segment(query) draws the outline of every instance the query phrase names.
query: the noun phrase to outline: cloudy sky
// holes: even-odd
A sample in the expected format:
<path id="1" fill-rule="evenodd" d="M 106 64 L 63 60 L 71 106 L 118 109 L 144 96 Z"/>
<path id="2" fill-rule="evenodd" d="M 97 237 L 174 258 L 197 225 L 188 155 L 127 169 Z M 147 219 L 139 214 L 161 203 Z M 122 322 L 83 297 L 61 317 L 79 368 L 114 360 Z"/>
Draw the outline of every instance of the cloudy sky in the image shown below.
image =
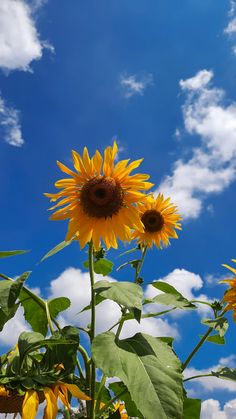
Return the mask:
<path id="1" fill-rule="evenodd" d="M 65 238 L 66 224 L 48 221 L 48 201 L 42 194 L 53 190 L 53 183 L 60 175 L 55 162 L 59 160 L 71 166 L 71 149 L 81 151 L 85 145 L 93 152 L 96 148 L 103 149 L 117 139 L 121 158 L 143 158 L 142 171 L 150 173 L 155 189 L 171 196 L 183 216 L 183 231 L 170 248 L 162 251 L 153 250 L 149 252 L 143 271 L 146 297 L 153 295 L 153 290 L 147 283 L 160 278 L 172 284 L 188 298 L 200 298 L 206 301 L 221 297 L 224 287 L 217 282 L 228 274 L 221 265 L 236 257 L 234 236 L 235 232 L 236 128 L 236 2 L 227 0 L 165 0 L 119 0 L 86 2 L 78 0 L 0 0 L 0 153 L 1 175 L 1 246 L 2 250 L 17 248 L 32 249 L 31 253 L 2 263 L 1 270 L 13 277 L 26 270 L 33 270 L 29 284 L 44 296 L 68 295 L 73 303 L 73 309 L 68 310 L 60 321 L 86 324 L 88 318 L 84 314 L 79 320 L 76 314 L 89 300 L 88 277 L 81 264 L 87 257 L 75 244 L 60 254 L 42 264 L 37 264 L 43 254 Z M 202 307 L 198 314 L 179 314 L 162 319 L 144 319 L 140 329 L 155 335 L 174 335 L 175 349 L 184 360 L 204 330 L 200 319 L 210 314 Z M 236 384 L 206 377 L 188 386 L 190 396 L 203 398 L 202 419 L 230 419 L 236 417 Z M 231 322 L 226 347 L 207 343 L 188 367 L 187 376 L 204 373 L 221 365 L 236 367 L 235 346 L 236 326 Z M 15 343 L 16 333 L 26 327 L 22 312 L 0 333 L 0 343 L 3 350 Z M 98 310 L 98 331 L 104 330 L 116 321 L 119 311 L 110 301 Z M 112 280 L 132 280 L 132 271 L 112 272 Z M 138 331 L 137 325 L 131 321 L 124 329 L 123 337 Z M 117 258 L 117 252 L 111 251 L 108 257 Z M 117 266 L 124 259 L 114 259 Z"/>

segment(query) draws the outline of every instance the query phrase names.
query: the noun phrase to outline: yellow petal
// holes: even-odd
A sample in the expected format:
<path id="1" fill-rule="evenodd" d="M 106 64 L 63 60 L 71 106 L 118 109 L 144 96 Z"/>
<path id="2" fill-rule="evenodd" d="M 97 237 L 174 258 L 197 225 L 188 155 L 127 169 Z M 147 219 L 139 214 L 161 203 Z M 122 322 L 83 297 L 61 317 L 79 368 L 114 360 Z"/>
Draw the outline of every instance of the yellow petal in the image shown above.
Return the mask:
<path id="1" fill-rule="evenodd" d="M 45 387 L 43 391 L 44 391 L 45 398 L 46 402 L 46 406 L 44 410 L 44 414 L 43 419 L 56 419 L 58 411 L 57 402 L 57 398 L 51 388 Z"/>
<path id="2" fill-rule="evenodd" d="M 59 383 L 62 384 L 69 390 L 72 395 L 73 396 L 81 400 L 91 400 L 91 398 L 85 394 L 85 393 L 81 391 L 77 385 L 73 384 L 63 383 Z"/>
<path id="3" fill-rule="evenodd" d="M 22 408 L 22 419 L 35 419 L 37 413 L 39 402 L 39 398 L 37 392 L 37 391 L 32 390 L 28 390 L 25 395 Z"/>

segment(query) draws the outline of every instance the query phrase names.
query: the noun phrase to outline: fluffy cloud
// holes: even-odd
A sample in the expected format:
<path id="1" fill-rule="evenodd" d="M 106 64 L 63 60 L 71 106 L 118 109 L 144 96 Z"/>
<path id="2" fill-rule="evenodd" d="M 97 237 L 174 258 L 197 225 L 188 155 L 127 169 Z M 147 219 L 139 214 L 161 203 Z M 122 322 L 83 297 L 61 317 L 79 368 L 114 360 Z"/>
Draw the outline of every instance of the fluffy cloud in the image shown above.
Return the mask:
<path id="1" fill-rule="evenodd" d="M 203 400 L 201 411 L 201 419 L 235 419 L 236 415 L 236 399 L 231 400 L 226 403 L 223 407 L 222 411 L 220 405 L 219 401 L 213 399 L 209 399 L 204 401 Z"/>
<path id="2" fill-rule="evenodd" d="M 41 58 L 42 54 L 43 48 L 50 46 L 40 40 L 31 11 L 43 4 L 43 2 L 39 1 L 31 4 L 32 10 L 27 2 L 23 0 L 1 0 L 0 5 L 0 67 L 7 70 L 12 70 L 16 69 L 25 70 L 29 70 L 29 66 L 32 61 Z"/>
<path id="3" fill-rule="evenodd" d="M 196 294 L 203 286 L 203 282 L 201 278 L 198 274 L 193 273 L 184 269 L 179 269 L 177 268 L 160 280 L 169 284 L 175 287 L 183 296 L 189 300 L 194 300 L 196 299 L 208 302 L 211 302 L 206 295 L 202 294 Z M 163 293 L 158 290 L 151 285 L 148 285 L 145 291 L 145 298 L 152 298 L 156 295 Z M 198 304 L 199 308 L 198 313 L 204 316 L 208 314 L 211 309 L 210 307 L 204 304 Z M 185 312 L 180 310 L 171 314 L 175 317 L 185 313 Z M 157 309 L 163 308 L 163 306 L 158 305 Z M 149 306 L 153 311 L 153 304 Z"/>
<path id="4" fill-rule="evenodd" d="M 3 329 L 0 334 L 0 345 L 9 346 L 9 347 L 14 346 L 17 342 L 18 336 L 19 336 L 21 332 L 30 330 L 29 324 L 25 321 L 23 313 L 23 309 L 19 308 L 17 311 L 15 317 L 10 320 L 6 323 Z"/>
<path id="5" fill-rule="evenodd" d="M 8 107 L 5 102 L 0 95 L 0 128 L 2 132 L 3 130 L 3 137 L 7 143 L 13 146 L 20 147 L 24 144 L 24 140 L 22 136 L 21 127 L 20 122 L 19 111 L 11 107 Z"/>
<path id="6" fill-rule="evenodd" d="M 189 386 L 191 382 L 191 389 L 196 391 L 196 394 L 203 391 L 208 392 L 212 392 L 218 390 L 226 391 L 231 392 L 236 392 L 236 382 L 233 381 L 220 379 L 216 377 L 203 377 L 195 380 L 189 381 Z M 226 366 L 232 368 L 236 367 L 236 355 L 231 355 L 220 359 L 217 365 L 212 366 L 206 369 L 199 370 L 193 367 L 187 368 L 184 372 L 184 377 L 186 378 L 197 375 L 208 374 L 212 371 L 217 371 L 221 367 Z"/>
<path id="7" fill-rule="evenodd" d="M 203 201 L 208 195 L 220 193 L 234 181 L 236 177 L 236 102 L 225 106 L 224 101 L 225 94 L 224 91 L 211 85 L 211 81 L 213 77 L 213 71 L 202 70 L 193 77 L 180 81 L 180 86 L 183 92 L 186 96 L 186 100 L 182 108 L 185 128 L 186 132 L 191 135 L 198 135 L 201 140 L 201 144 L 192 150 L 190 158 L 186 159 L 179 159 L 175 162 L 172 174 L 164 179 L 161 184 L 159 190 L 171 196 L 174 202 L 178 204 L 181 213 L 185 219 L 196 218 L 200 215 L 203 205 Z"/>
<path id="8" fill-rule="evenodd" d="M 63 315 L 63 321 L 69 323 L 80 325 L 82 327 L 86 327 L 90 321 L 90 315 L 88 311 L 78 314 L 83 308 L 89 304 L 90 300 L 90 285 L 89 274 L 85 273 L 78 269 L 72 268 L 68 268 L 56 279 L 51 281 L 50 292 L 50 297 L 57 297 L 63 295 L 68 297 L 71 301 L 71 306 Z M 126 322 L 123 328 L 121 335 L 122 338 L 132 335 L 137 332 L 142 332 L 149 333 L 155 336 L 169 336 L 178 337 L 178 331 L 175 324 L 171 324 L 166 320 L 151 318 L 142 319 L 140 325 L 135 321 L 131 320 Z M 111 301 L 107 300 L 98 305 L 96 311 L 96 328 L 97 333 L 102 333 L 115 324 L 120 319 L 120 310 L 118 305 Z M 96 275 L 96 281 L 104 278 L 99 275 Z M 111 277 L 109 280 L 115 281 Z"/>
<path id="9" fill-rule="evenodd" d="M 148 86 L 152 84 L 153 80 L 153 78 L 152 74 L 148 74 L 141 77 L 139 77 L 136 75 L 129 75 L 131 76 L 126 75 L 122 75 L 120 78 L 120 84 L 122 91 L 122 93 L 125 98 L 129 98 L 135 95 L 143 95 L 144 91 Z"/>

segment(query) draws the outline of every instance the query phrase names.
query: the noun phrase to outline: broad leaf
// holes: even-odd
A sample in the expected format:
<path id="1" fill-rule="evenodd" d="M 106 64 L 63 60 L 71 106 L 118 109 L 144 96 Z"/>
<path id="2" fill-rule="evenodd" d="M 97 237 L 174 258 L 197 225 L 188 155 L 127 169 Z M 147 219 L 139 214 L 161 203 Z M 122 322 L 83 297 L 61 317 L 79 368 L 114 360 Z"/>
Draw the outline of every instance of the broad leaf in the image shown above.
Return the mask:
<path id="1" fill-rule="evenodd" d="M 199 399 L 184 398 L 184 406 L 183 419 L 200 419 L 201 409 L 201 400 Z"/>
<path id="2" fill-rule="evenodd" d="M 219 378 L 224 379 L 233 380 L 231 381 L 236 381 L 236 369 L 226 367 L 222 367 L 217 371 L 212 371 L 212 375 Z"/>
<path id="3" fill-rule="evenodd" d="M 196 306 L 186 299 L 180 294 L 173 294 L 163 293 L 165 294 L 160 294 L 156 296 L 150 300 L 145 300 L 145 303 L 151 303 L 160 304 L 168 306 L 173 306 L 180 309 L 187 310 L 191 310 L 196 308 Z"/>
<path id="4" fill-rule="evenodd" d="M 25 280 L 29 277 L 30 272 L 26 272 L 23 274 L 14 281 L 8 280 L 4 280 L 0 281 L 0 332 L 2 329 L 6 322 L 14 316 L 19 305 L 16 301 L 17 301 Z"/>
<path id="5" fill-rule="evenodd" d="M 73 372 L 76 365 L 77 357 L 76 358 L 77 353 L 77 349 L 80 341 L 79 333 L 79 329 L 76 327 L 70 326 L 66 326 L 60 331 L 55 331 L 51 338 L 59 343 L 63 340 L 64 344 L 53 345 L 51 348 L 49 339 L 47 342 L 48 347 L 46 352 L 44 356 L 43 363 L 46 364 L 48 369 L 53 368 L 54 365 L 59 364 L 63 364 L 66 371 L 69 373 Z M 66 341 L 70 342 L 67 345 Z"/>
<path id="6" fill-rule="evenodd" d="M 123 382 L 115 382 L 109 384 L 109 387 L 115 395 L 119 398 L 119 396 L 122 392 L 122 396 L 120 396 L 120 399 L 125 402 L 125 408 L 127 411 L 128 415 L 134 417 L 143 418 L 143 416 L 138 410 L 135 404 L 132 400 L 129 392 L 127 388 L 124 384 Z"/>
<path id="7" fill-rule="evenodd" d="M 37 342 L 37 343 L 43 340 L 44 338 L 45 337 L 41 334 L 36 332 L 22 332 L 19 337 L 18 340 L 18 347 L 21 358 L 22 357 L 25 351 L 33 344 Z"/>
<path id="8" fill-rule="evenodd" d="M 71 303 L 68 297 L 59 297 L 48 301 L 48 305 L 51 317 L 54 318 L 56 318 L 60 312 L 64 311 L 70 307 Z"/>
<path id="9" fill-rule="evenodd" d="M 151 284 L 151 285 L 162 292 L 164 294 L 160 294 L 151 299 L 147 299 L 145 300 L 145 304 L 149 303 L 153 303 L 173 306 L 177 308 L 184 309 L 184 310 L 195 309 L 196 307 L 194 304 L 189 301 L 171 285 L 165 282 L 161 281 L 156 281 L 152 283 Z"/>
<path id="10" fill-rule="evenodd" d="M 112 300 L 121 305 L 127 308 L 135 308 L 141 311 L 142 307 L 142 298 L 143 294 L 140 286 L 136 284 L 128 282 L 110 282 L 103 280 L 96 283 L 94 288 L 96 293 L 105 298 Z"/>
<path id="11" fill-rule="evenodd" d="M 210 336 L 205 340 L 212 343 L 223 345 L 224 343 L 225 345 L 225 340 L 224 336 L 221 337 L 220 335 L 216 334 L 211 336 Z M 202 335 L 198 335 L 202 338 L 204 336 Z"/>
<path id="12" fill-rule="evenodd" d="M 48 324 L 45 307 L 44 303 L 37 299 L 33 297 L 31 291 L 26 288 L 22 288 L 19 298 L 20 302 L 23 307 L 24 311 L 24 316 L 26 320 L 31 326 L 34 332 L 40 333 L 44 336 L 46 336 L 48 329 Z"/>
<path id="13" fill-rule="evenodd" d="M 101 296 L 102 295 L 97 294 L 96 296 L 95 294 L 95 306 L 99 305 L 102 302 L 106 300 L 106 298 Z M 91 302 L 90 304 L 83 308 L 79 313 L 82 313 L 83 312 L 91 309 Z"/>
<path id="14" fill-rule="evenodd" d="M 24 254 L 29 252 L 31 250 L 13 250 L 11 251 L 0 251 L 0 258 L 5 258 L 13 256 L 18 255 Z"/>
<path id="15" fill-rule="evenodd" d="M 103 258 L 102 258 L 98 260 L 94 263 L 94 269 L 95 273 L 100 274 L 101 274 L 104 276 L 105 276 L 111 273 L 114 265 L 110 260 Z"/>
<path id="16" fill-rule="evenodd" d="M 228 327 L 229 327 L 228 320 L 224 317 L 219 317 L 217 318 L 212 320 L 210 319 L 204 319 L 200 322 L 203 324 L 213 328 L 214 329 L 219 332 L 220 337 L 223 337 L 227 331 Z"/>
<path id="17" fill-rule="evenodd" d="M 54 255 L 59 252 L 72 243 L 73 240 L 69 240 L 71 241 L 64 241 L 60 243 L 52 249 L 46 254 L 43 257 L 40 262 L 42 262 L 48 258 Z"/>
<path id="18" fill-rule="evenodd" d="M 95 362 L 96 366 L 102 370 L 106 376 L 111 377 L 115 376 L 120 378 L 128 388 L 132 399 L 144 417 L 151 419 L 159 419 L 182 419 L 183 411 L 183 403 L 182 399 L 183 395 L 182 382 L 181 366 L 180 362 L 171 349 L 167 344 L 149 335 L 138 333 L 131 338 L 118 341 L 112 332 L 107 332 L 99 335 L 94 339 L 92 346 L 92 355 Z"/>
<path id="19" fill-rule="evenodd" d="M 111 273 L 114 265 L 113 262 L 105 258 L 101 258 L 94 262 L 94 272 L 97 274 L 101 274 L 104 276 L 105 276 Z M 85 268 L 89 268 L 89 262 L 88 260 L 84 262 L 83 265 Z"/>

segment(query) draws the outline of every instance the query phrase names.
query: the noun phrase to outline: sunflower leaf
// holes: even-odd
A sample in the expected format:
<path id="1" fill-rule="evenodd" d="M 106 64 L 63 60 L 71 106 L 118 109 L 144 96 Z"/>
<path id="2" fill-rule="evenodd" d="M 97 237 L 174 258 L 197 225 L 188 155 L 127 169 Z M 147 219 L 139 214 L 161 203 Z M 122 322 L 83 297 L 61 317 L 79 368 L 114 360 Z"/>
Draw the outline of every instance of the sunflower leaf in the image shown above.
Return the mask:
<path id="1" fill-rule="evenodd" d="M 27 279 L 31 272 L 26 272 L 15 280 L 1 280 L 0 283 L 0 332 L 2 329 L 6 322 L 12 318 L 15 314 L 19 306 L 16 302 L 22 289 L 24 281 Z"/>
<path id="2" fill-rule="evenodd" d="M 45 306 L 36 298 L 33 297 L 31 291 L 24 287 L 21 291 L 19 297 L 20 302 L 24 310 L 24 315 L 25 319 L 31 326 L 34 332 L 40 333 L 44 336 L 46 336 L 48 329 L 48 324 Z"/>
<path id="3" fill-rule="evenodd" d="M 184 398 L 184 403 L 183 407 L 184 411 L 183 412 L 183 419 L 200 419 L 201 407 L 201 401 L 200 399 Z"/>
<path id="4" fill-rule="evenodd" d="M 118 304 L 127 308 L 135 308 L 142 311 L 142 299 L 143 295 L 142 288 L 138 285 L 133 283 L 127 282 L 111 282 L 104 280 L 98 281 L 95 285 L 94 289 L 96 293 L 102 297 L 115 301 Z"/>
<path id="5" fill-rule="evenodd" d="M 212 343 L 223 345 L 224 343 L 225 345 L 225 340 L 224 336 L 220 336 L 219 334 L 215 334 L 215 335 L 210 336 L 205 340 Z M 199 335 L 200 338 L 204 337 L 202 336 L 204 335 Z"/>
<path id="6" fill-rule="evenodd" d="M 227 379 L 229 380 L 236 381 L 236 369 L 233 368 L 223 367 L 216 371 L 213 371 L 211 372 L 213 376 L 223 379 Z"/>
<path id="7" fill-rule="evenodd" d="M 152 336 L 139 333 L 130 338 L 122 340 L 117 340 L 112 332 L 106 332 L 95 337 L 92 346 L 92 356 L 97 367 L 102 370 L 105 375 L 109 377 L 119 377 L 127 387 L 132 399 L 136 406 L 143 416 L 149 419 L 156 419 L 158 414 L 158 419 L 170 419 L 168 418 L 182 419 L 183 415 L 183 403 L 182 399 L 183 395 L 181 367 L 180 362 L 168 345 Z"/>
<path id="8" fill-rule="evenodd" d="M 125 408 L 127 411 L 128 415 L 134 417 L 143 418 L 143 416 L 138 410 L 135 404 L 132 400 L 129 392 L 127 388 L 124 384 L 124 383 L 120 381 L 120 382 L 109 383 L 109 387 L 116 396 L 120 396 L 119 395 L 122 391 L 125 393 L 122 393 L 122 401 L 126 402 L 125 403 Z"/>
<path id="9" fill-rule="evenodd" d="M 213 319 L 202 319 L 201 323 L 216 330 L 219 334 L 220 337 L 223 337 L 227 331 L 227 330 L 229 326 L 227 318 L 223 317 L 218 317 L 218 318 L 211 320 Z"/>
<path id="10" fill-rule="evenodd" d="M 71 303 L 71 301 L 66 297 L 59 297 L 48 301 L 48 305 L 51 317 L 54 318 L 56 318 L 60 312 L 64 311 L 70 307 Z"/>
<path id="11" fill-rule="evenodd" d="M 98 274 L 102 274 L 104 276 L 108 275 L 112 272 L 113 266 L 114 265 L 113 262 L 107 259 L 103 258 L 102 258 L 98 260 L 94 263 L 94 272 Z"/>
<path id="12" fill-rule="evenodd" d="M 5 258 L 18 255 L 24 254 L 30 252 L 30 250 L 13 250 L 9 251 L 0 251 L 0 258 Z"/>
<path id="13" fill-rule="evenodd" d="M 64 241 L 55 246 L 55 247 L 45 254 L 41 260 L 39 261 L 42 262 L 48 258 L 54 255 L 62 250 L 66 247 L 70 245 L 71 244 L 73 240 L 69 240 L 71 241 Z"/>

